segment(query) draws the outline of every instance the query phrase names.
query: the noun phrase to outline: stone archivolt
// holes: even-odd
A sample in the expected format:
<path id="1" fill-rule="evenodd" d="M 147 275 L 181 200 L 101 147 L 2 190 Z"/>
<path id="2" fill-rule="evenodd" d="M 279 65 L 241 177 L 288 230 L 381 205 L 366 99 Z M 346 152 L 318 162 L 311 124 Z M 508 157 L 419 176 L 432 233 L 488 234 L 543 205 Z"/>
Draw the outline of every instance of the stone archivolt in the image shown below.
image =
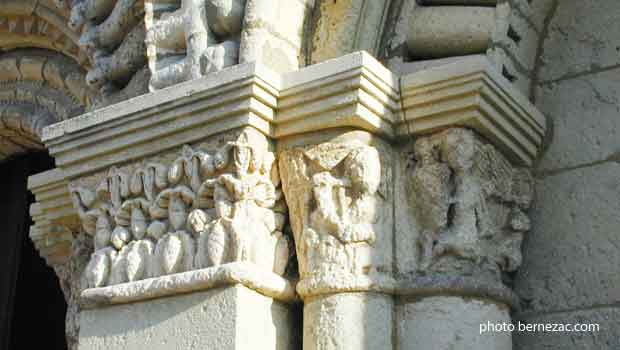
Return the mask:
<path id="1" fill-rule="evenodd" d="M 303 65 L 302 56 L 303 27 L 314 0 L 178 0 L 174 1 L 162 0 L 146 0 L 145 5 L 146 12 L 145 21 L 147 30 L 146 39 L 148 63 L 151 74 L 150 89 L 155 90 L 200 77 L 240 63 L 261 61 L 276 71 L 292 71 Z"/>
<path id="2" fill-rule="evenodd" d="M 40 138 L 44 127 L 80 114 L 95 101 L 97 95 L 84 84 L 84 72 L 74 61 L 57 53 L 41 49 L 17 49 L 0 55 L 0 160 L 11 155 L 23 153 L 35 149 L 43 149 Z"/>
<path id="3" fill-rule="evenodd" d="M 147 2 L 147 17 L 146 22 L 148 30 L 146 40 L 148 47 L 149 64 L 152 74 L 150 83 L 151 89 L 158 89 L 184 81 L 194 79 L 213 71 L 218 71 L 224 68 L 238 63 L 240 36 L 245 4 L 245 0 L 237 0 L 219 1 L 213 0 L 205 1 L 183 0 L 178 4 L 162 3 L 156 0 Z"/>
<path id="4" fill-rule="evenodd" d="M 267 271 L 283 276 L 289 259 L 289 238 L 282 233 L 285 222 L 286 208 L 283 202 L 274 155 L 242 141 L 234 141 L 211 154 L 185 145 L 180 156 L 171 164 L 146 163 L 129 175 L 116 168 L 110 169 L 107 176 L 94 188 L 72 186 L 71 192 L 85 231 L 94 238 L 95 249 L 85 273 L 89 287 L 100 287 L 195 270 L 235 262 L 250 262 Z"/>
<path id="5" fill-rule="evenodd" d="M 20 48 L 38 48 L 51 50 L 59 52 L 71 58 L 81 66 L 86 67 L 90 64 L 87 54 L 78 46 L 79 31 L 74 30 L 67 25 L 70 15 L 70 5 L 64 1 L 44 0 L 39 1 L 33 0 L 4 0 L 0 9 L 0 46 L 4 50 L 10 50 Z"/>
<path id="6" fill-rule="evenodd" d="M 80 47 L 85 51 L 93 64 L 86 77 L 86 81 L 89 85 L 99 89 L 105 98 L 102 104 L 111 104 L 147 92 L 146 83 L 148 79 L 146 66 L 145 31 L 143 23 L 144 11 L 143 1 L 135 0 L 75 0 L 71 6 L 71 15 L 68 22 L 69 27 L 77 31 L 81 31 L 79 42 Z"/>
<path id="7" fill-rule="evenodd" d="M 526 212 L 532 200 L 533 182 L 528 170 L 524 168 L 515 168 L 491 145 L 485 142 L 473 132 L 467 129 L 453 128 L 440 133 L 418 139 L 415 144 L 415 160 L 408 181 L 409 197 L 412 210 L 417 222 L 419 235 L 416 243 L 420 251 L 418 269 L 423 274 L 441 274 L 457 276 L 473 275 L 501 283 L 501 272 L 513 272 L 520 266 L 522 258 L 520 249 L 524 233 L 530 229 L 530 222 Z"/>

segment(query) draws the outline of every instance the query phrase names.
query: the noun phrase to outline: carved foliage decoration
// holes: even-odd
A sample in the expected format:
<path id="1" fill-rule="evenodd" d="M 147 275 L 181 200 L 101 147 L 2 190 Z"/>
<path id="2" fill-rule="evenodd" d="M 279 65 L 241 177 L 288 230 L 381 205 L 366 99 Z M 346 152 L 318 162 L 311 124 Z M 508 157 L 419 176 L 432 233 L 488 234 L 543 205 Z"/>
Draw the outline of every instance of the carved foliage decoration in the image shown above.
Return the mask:
<path id="1" fill-rule="evenodd" d="M 467 269 L 481 269 L 492 272 L 497 278 L 502 271 L 508 272 L 516 270 L 521 264 L 521 244 L 524 233 L 530 229 L 530 222 L 526 212 L 531 203 L 533 188 L 532 178 L 528 170 L 513 167 L 504 156 L 491 145 L 484 142 L 470 130 L 454 128 L 435 135 L 418 139 L 415 145 L 415 162 L 409 180 L 409 199 L 418 225 L 419 271 L 458 271 L 462 273 Z"/>
<path id="2" fill-rule="evenodd" d="M 117 168 L 111 168 L 104 179 L 94 188 L 71 185 L 71 192 L 85 231 L 93 237 L 95 249 L 85 273 L 90 287 L 100 287 L 241 261 L 253 262 L 269 271 L 282 275 L 289 260 L 289 238 L 281 232 L 285 223 L 286 210 L 279 184 L 279 177 L 273 153 L 241 141 L 228 143 L 212 154 L 186 146 L 179 157 L 170 164 L 148 163 L 138 167 L 129 174 Z"/>
<path id="3" fill-rule="evenodd" d="M 357 283 L 358 277 L 366 277 L 374 275 L 380 270 L 388 268 L 382 255 L 385 241 L 391 238 L 385 227 L 390 208 L 385 176 L 381 158 L 377 148 L 355 141 L 344 143 L 325 143 L 313 146 L 288 150 L 280 155 L 280 170 L 290 212 L 291 223 L 295 238 L 301 278 L 299 289 L 318 287 L 336 288 L 343 283 L 351 285 Z"/>

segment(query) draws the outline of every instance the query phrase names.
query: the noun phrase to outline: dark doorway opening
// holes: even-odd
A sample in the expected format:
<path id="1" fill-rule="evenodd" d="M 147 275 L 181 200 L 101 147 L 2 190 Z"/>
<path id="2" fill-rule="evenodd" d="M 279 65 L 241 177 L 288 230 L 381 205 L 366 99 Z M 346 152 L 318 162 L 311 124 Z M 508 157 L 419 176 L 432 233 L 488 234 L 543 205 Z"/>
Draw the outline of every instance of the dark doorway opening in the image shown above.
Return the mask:
<path id="1" fill-rule="evenodd" d="M 39 153 L 18 157 L 0 163 L 0 238 L 0 349 L 16 350 L 42 348 L 53 350 L 66 350 L 65 325 L 66 303 L 55 273 L 39 255 L 28 235 L 29 228 L 32 223 L 28 212 L 30 204 L 35 200 L 27 190 L 27 177 L 52 168 L 54 162 L 47 154 Z"/>

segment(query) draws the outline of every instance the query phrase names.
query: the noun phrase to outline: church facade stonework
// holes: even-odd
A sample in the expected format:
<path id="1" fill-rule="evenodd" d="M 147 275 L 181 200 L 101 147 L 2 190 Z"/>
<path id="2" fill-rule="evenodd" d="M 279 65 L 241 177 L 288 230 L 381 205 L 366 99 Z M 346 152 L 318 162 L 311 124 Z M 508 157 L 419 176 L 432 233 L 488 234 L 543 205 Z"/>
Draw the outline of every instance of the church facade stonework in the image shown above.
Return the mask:
<path id="1" fill-rule="evenodd" d="M 34 195 L 30 236 L 41 256 L 55 271 L 65 292 L 67 345 L 70 350 L 170 349 L 291 350 L 461 349 L 465 350 L 620 348 L 620 249 L 617 245 L 618 175 L 618 100 L 617 57 L 606 49 L 618 39 L 591 23 L 572 23 L 572 14 L 597 17 L 619 32 L 620 5 L 611 0 L 570 4 L 559 1 L 493 0 L 0 0 L 0 160 L 42 149 L 55 159 L 55 169 L 29 177 L 28 188 Z M 518 323 L 598 323 L 600 330 L 561 335 L 482 330 L 482 325 Z M 584 126 L 574 114 L 590 117 Z"/>

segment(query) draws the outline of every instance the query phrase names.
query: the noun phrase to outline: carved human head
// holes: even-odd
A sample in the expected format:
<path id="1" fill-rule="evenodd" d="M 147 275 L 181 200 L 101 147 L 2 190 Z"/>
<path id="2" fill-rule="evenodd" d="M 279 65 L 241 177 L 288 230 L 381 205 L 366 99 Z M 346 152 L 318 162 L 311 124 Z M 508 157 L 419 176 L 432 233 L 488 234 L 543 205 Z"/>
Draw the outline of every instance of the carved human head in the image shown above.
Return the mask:
<path id="1" fill-rule="evenodd" d="M 202 233 L 207 225 L 212 219 L 206 212 L 200 209 L 195 209 L 189 214 L 187 222 L 188 226 L 192 233 L 197 234 Z"/>
<path id="2" fill-rule="evenodd" d="M 233 149 L 234 162 L 236 171 L 243 174 L 247 173 L 251 173 L 259 170 L 262 161 L 261 157 L 259 157 L 254 148 L 247 144 L 241 143 L 235 143 Z"/>

